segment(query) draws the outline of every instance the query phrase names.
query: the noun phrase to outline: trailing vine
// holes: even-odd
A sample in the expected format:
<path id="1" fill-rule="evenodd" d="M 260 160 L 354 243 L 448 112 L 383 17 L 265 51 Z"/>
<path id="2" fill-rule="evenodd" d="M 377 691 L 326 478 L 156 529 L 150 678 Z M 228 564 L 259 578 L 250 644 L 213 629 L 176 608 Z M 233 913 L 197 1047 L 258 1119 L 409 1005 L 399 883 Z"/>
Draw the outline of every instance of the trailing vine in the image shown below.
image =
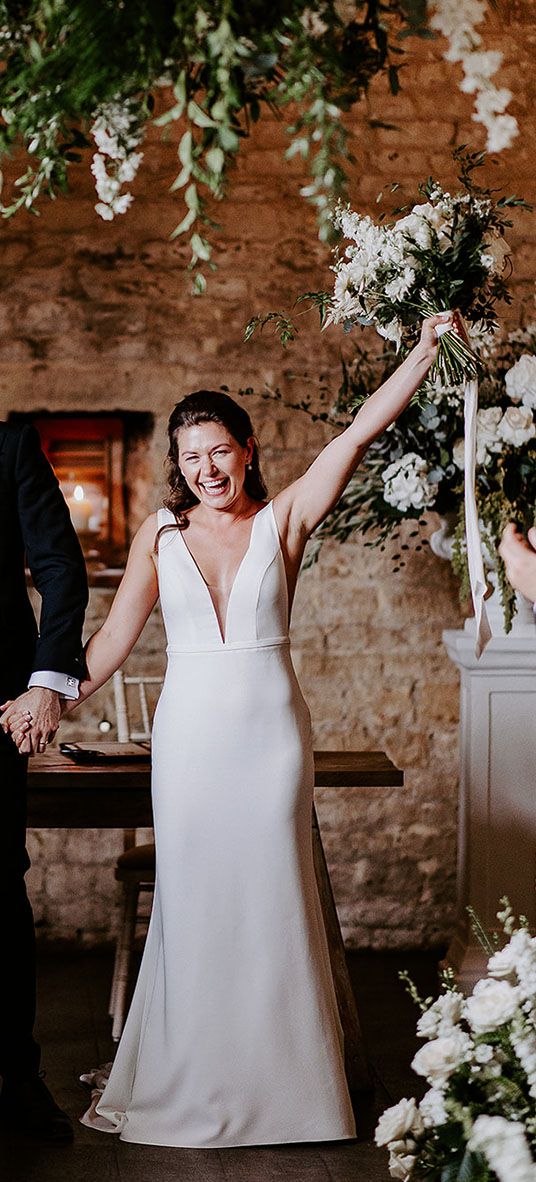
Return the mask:
<path id="1" fill-rule="evenodd" d="M 268 5 L 262 0 L 134 0 L 119 4 L 116 0 L 0 0 L 0 160 L 16 152 L 23 165 L 0 205 L 3 217 L 13 217 L 21 208 L 37 213 L 41 197 L 53 198 L 67 189 L 69 167 L 81 159 L 82 149 L 98 147 L 92 165 L 98 193 L 97 212 L 106 220 L 126 212 L 133 198 L 127 189 L 143 159 L 143 136 L 149 122 L 163 128 L 180 120 L 179 169 L 171 189 L 182 193 L 186 211 L 173 234 L 187 236 L 196 290 L 204 290 L 206 267 L 213 267 L 210 238 L 215 227 L 207 200 L 224 196 L 230 165 L 265 107 L 279 113 L 292 106 L 287 157 L 300 156 L 307 164 L 311 176 L 300 192 L 317 210 L 320 236 L 327 237 L 331 199 L 344 193 L 350 145 L 341 115 L 362 97 L 374 75 L 386 70 L 393 93 L 398 90 L 398 72 L 404 53 L 400 33 L 426 33 L 426 4 L 419 0 L 274 0 Z"/>

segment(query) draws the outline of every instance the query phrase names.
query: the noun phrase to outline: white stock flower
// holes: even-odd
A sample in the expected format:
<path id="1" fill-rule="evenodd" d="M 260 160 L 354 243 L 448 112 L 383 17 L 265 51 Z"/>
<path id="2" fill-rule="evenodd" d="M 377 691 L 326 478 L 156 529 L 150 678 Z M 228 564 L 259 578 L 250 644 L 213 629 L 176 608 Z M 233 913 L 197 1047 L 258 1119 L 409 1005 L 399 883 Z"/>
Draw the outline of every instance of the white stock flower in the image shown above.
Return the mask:
<path id="1" fill-rule="evenodd" d="M 468 1144 L 470 1150 L 481 1153 L 498 1178 L 498 1182 L 536 1182 L 536 1165 L 533 1161 L 522 1122 L 508 1120 L 501 1116 L 490 1116 L 483 1114 L 478 1117 L 474 1124 Z"/>
<path id="2" fill-rule="evenodd" d="M 432 1087 L 426 1092 L 419 1105 L 419 1110 L 422 1117 L 425 1128 L 432 1128 L 446 1123 L 448 1119 L 448 1114 L 445 1105 L 445 1096 L 443 1091 L 438 1088 Z"/>
<path id="3" fill-rule="evenodd" d="M 512 402 L 517 403 L 522 402 L 524 406 L 536 409 L 536 356 L 524 353 L 505 375 L 505 381 L 507 392 Z"/>
<path id="4" fill-rule="evenodd" d="M 507 408 L 498 427 L 498 434 L 505 443 L 518 447 L 529 441 L 536 433 L 532 410 L 528 408 L 512 406 Z"/>
<path id="5" fill-rule="evenodd" d="M 382 1146 L 402 1140 L 410 1132 L 418 1135 L 423 1131 L 424 1125 L 414 1098 L 407 1099 L 403 1098 L 398 1104 L 385 1110 L 379 1119 L 375 1132 L 375 1141 L 378 1146 Z"/>
<path id="6" fill-rule="evenodd" d="M 413 1069 L 420 1075 L 424 1076 L 433 1086 L 440 1087 L 445 1084 L 456 1069 L 467 1060 L 471 1052 L 473 1044 L 469 1036 L 457 1027 L 453 1027 L 450 1033 L 439 1037 L 424 1045 L 416 1054 L 412 1062 Z"/>
<path id="7" fill-rule="evenodd" d="M 465 1002 L 465 1016 L 473 1032 L 478 1034 L 490 1032 L 511 1021 L 519 1007 L 519 995 L 517 989 L 505 980 L 496 980 L 492 978 L 478 981 L 474 988 L 473 993 Z"/>
<path id="8" fill-rule="evenodd" d="M 493 119 L 488 120 L 486 125 L 488 134 L 486 147 L 489 153 L 498 153 L 511 146 L 514 140 L 519 134 L 519 129 L 516 118 L 508 114 L 502 114 Z"/>
<path id="9" fill-rule="evenodd" d="M 389 465 L 382 474 L 382 479 L 384 483 L 384 499 L 390 504 L 396 507 L 403 512 L 410 508 L 425 509 L 433 503 L 438 491 L 438 485 L 431 482 L 426 478 L 429 470 L 425 460 L 414 452 L 409 452 Z"/>

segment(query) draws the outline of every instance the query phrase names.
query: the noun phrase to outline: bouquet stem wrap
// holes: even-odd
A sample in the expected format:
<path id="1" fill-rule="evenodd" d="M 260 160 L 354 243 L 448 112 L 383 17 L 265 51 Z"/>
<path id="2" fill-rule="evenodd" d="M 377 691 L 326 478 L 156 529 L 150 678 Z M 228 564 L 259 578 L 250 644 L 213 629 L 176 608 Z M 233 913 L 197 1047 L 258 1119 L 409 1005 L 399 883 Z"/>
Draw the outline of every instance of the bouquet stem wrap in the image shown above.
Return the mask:
<path id="1" fill-rule="evenodd" d="M 468 571 L 476 624 L 475 655 L 479 659 L 492 636 L 484 600 L 486 588 L 475 492 L 476 456 L 476 432 L 478 401 L 478 380 L 474 378 L 464 382 L 465 452 L 464 492 L 465 502 L 465 521 Z"/>

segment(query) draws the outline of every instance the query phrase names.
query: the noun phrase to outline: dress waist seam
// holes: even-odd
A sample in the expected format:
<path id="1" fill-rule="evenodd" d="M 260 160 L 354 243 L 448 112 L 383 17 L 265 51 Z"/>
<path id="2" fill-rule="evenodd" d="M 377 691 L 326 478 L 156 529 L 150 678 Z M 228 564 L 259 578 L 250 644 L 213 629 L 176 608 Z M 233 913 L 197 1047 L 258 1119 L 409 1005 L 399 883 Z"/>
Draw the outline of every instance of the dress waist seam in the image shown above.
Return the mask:
<path id="1" fill-rule="evenodd" d="M 243 641 L 228 642 L 217 645 L 197 645 L 176 647 L 168 645 L 166 652 L 168 656 L 203 653 L 220 653 L 271 648 L 282 648 L 289 647 L 290 643 L 289 636 L 281 637 Z"/>

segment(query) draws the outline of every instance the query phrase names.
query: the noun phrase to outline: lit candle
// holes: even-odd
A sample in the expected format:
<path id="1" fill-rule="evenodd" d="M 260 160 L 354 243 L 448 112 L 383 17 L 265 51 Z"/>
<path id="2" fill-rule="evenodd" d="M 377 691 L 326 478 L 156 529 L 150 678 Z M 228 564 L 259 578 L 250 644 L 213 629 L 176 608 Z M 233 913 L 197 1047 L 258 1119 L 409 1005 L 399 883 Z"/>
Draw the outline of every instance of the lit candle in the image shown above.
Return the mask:
<path id="1" fill-rule="evenodd" d="M 73 496 L 66 501 L 69 508 L 73 525 L 77 531 L 88 531 L 89 521 L 93 511 L 92 503 L 84 495 L 84 490 L 82 485 L 76 485 L 74 489 Z"/>

